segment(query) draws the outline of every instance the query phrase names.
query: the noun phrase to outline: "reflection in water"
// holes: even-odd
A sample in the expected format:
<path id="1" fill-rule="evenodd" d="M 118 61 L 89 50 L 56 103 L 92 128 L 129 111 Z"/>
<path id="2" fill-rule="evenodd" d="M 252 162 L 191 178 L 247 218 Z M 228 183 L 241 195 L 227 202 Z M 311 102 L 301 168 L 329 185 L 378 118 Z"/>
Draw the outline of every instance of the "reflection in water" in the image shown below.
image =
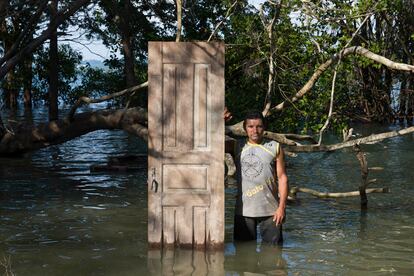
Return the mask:
<path id="1" fill-rule="evenodd" d="M 266 245 L 258 245 L 254 242 L 248 242 L 229 244 L 225 251 L 209 251 L 178 249 L 154 249 L 148 250 L 147 257 L 147 266 L 148 270 L 151 275 L 228 275 L 288 275 L 287 270 L 287 264 L 282 255 L 282 248 L 276 246 Z"/>
<path id="2" fill-rule="evenodd" d="M 233 272 L 237 275 L 288 275 L 287 268 L 287 263 L 282 254 L 282 248 L 278 246 L 274 246 L 265 244 L 257 244 L 255 240 L 250 242 L 236 242 L 233 244 L 229 244 L 226 251 L 225 267 L 227 272 Z"/>
<path id="3" fill-rule="evenodd" d="M 196 250 L 174 249 L 165 249 L 163 250 L 148 250 L 148 260 L 147 267 L 151 275 L 167 275 L 165 276 L 174 275 L 225 275 L 224 264 L 224 255 L 223 251 L 206 251 Z"/>

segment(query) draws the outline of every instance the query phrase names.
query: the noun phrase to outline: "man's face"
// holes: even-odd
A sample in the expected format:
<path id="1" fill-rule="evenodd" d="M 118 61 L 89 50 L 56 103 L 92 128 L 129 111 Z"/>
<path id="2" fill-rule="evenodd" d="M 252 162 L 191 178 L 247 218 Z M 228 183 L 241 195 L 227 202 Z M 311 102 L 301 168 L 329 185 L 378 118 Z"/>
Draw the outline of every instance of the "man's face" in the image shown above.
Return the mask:
<path id="1" fill-rule="evenodd" d="M 247 119 L 246 122 L 245 126 L 248 139 L 250 143 L 258 144 L 262 142 L 263 137 L 264 133 L 264 127 L 263 123 L 261 119 Z"/>

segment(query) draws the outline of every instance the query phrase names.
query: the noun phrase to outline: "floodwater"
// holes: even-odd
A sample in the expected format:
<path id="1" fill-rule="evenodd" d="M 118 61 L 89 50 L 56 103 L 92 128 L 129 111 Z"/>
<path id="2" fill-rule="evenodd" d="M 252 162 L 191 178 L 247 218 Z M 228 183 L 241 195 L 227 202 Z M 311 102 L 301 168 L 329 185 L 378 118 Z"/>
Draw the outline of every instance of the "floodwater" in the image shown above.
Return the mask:
<path id="1" fill-rule="evenodd" d="M 378 179 L 371 187 L 390 187 L 390 194 L 368 194 L 368 211 L 361 212 L 359 198 L 336 199 L 323 200 L 299 192 L 297 202 L 289 204 L 284 229 L 284 244 L 282 248 L 265 246 L 255 242 L 247 243 L 234 243 L 232 237 L 232 221 L 235 191 L 235 187 L 230 185 L 226 189 L 226 239 L 224 251 L 210 252 L 179 250 L 159 251 L 147 251 L 147 203 L 146 170 L 116 173 L 100 172 L 90 172 L 90 166 L 105 164 L 109 156 L 142 153 L 146 150 L 143 142 L 120 131 L 96 131 L 66 143 L 38 151 L 19 159 L 0 159 L 0 273 L 4 273 L 6 262 L 15 275 L 200 275 L 412 275 L 414 268 L 414 185 L 414 159 L 413 134 L 388 140 L 374 145 L 362 146 L 367 152 L 368 167 L 383 167 L 382 171 L 370 172 L 369 179 Z M 359 163 L 350 149 L 330 154 L 323 153 L 301 154 L 295 158 L 288 158 L 287 162 L 290 185 L 310 188 L 322 191 L 338 192 L 356 190 L 360 181 Z M 398 126 L 380 127 L 365 126 L 360 130 L 380 132 L 398 128 Z"/>

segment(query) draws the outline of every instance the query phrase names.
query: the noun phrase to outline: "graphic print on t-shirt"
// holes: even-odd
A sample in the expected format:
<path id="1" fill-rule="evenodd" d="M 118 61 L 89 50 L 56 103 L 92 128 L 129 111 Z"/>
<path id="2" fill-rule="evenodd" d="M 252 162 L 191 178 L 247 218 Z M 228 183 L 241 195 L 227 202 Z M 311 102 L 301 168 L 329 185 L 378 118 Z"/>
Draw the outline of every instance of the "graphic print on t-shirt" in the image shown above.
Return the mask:
<path id="1" fill-rule="evenodd" d="M 250 148 L 252 149 L 249 149 L 248 153 L 243 156 L 241 162 L 241 167 L 243 172 L 243 176 L 245 176 L 250 179 L 254 179 L 262 173 L 264 165 L 259 157 L 255 155 L 255 151 L 254 148 Z"/>

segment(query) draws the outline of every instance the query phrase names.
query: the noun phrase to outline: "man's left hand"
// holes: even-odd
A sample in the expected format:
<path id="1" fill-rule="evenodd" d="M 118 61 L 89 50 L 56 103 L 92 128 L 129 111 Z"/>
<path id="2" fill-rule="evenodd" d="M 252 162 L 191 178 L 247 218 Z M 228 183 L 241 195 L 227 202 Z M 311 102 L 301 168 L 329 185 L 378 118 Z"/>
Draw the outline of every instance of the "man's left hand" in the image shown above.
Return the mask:
<path id="1" fill-rule="evenodd" d="M 279 225 L 283 223 L 285 216 L 285 208 L 279 207 L 274 214 L 273 219 L 274 222 L 275 220 L 276 225 Z"/>

